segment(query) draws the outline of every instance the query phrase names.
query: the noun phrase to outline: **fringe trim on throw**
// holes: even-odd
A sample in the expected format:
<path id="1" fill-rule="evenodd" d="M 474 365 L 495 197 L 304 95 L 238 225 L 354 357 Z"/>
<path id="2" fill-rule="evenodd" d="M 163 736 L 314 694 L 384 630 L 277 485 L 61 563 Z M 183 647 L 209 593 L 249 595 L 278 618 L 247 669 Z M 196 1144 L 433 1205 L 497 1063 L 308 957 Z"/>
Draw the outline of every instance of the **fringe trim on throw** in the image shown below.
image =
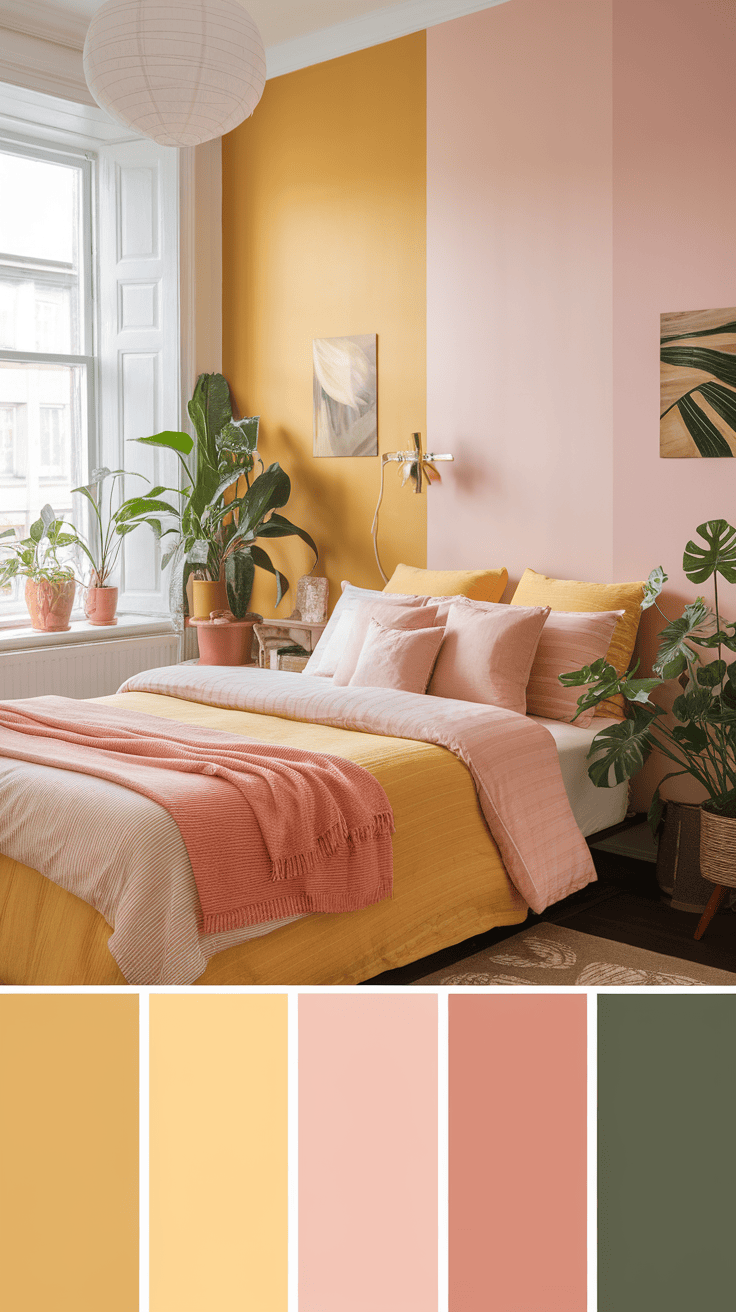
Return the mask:
<path id="1" fill-rule="evenodd" d="M 381 874 L 375 889 L 361 895 L 357 906 L 355 894 L 337 894 L 326 892 L 289 894 L 222 913 L 213 913 L 203 917 L 200 933 L 213 934 L 250 925 L 312 913 L 337 913 L 355 910 L 380 902 L 392 895 L 393 875 L 389 872 Z"/>
<path id="2" fill-rule="evenodd" d="M 334 855 L 347 844 L 355 845 L 372 841 L 377 838 L 395 832 L 392 810 L 377 813 L 368 823 L 349 831 L 344 816 L 340 816 L 339 820 L 317 839 L 316 845 L 309 851 L 275 859 L 272 866 L 271 879 L 275 881 L 289 880 L 310 874 L 320 862 Z"/>

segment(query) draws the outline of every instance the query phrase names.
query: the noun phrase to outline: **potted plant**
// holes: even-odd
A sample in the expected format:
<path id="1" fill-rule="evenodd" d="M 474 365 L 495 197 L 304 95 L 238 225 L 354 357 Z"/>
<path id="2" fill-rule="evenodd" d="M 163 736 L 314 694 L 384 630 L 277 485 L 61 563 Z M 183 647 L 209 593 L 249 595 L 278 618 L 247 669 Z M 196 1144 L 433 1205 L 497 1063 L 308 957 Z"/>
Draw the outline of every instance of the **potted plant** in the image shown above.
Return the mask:
<path id="1" fill-rule="evenodd" d="M 309 534 L 276 512 L 288 502 L 292 484 L 277 462 L 265 469 L 256 450 L 259 424 L 257 416 L 234 421 L 228 386 L 222 374 L 201 374 L 188 408 L 197 437 L 196 443 L 184 432 L 167 431 L 133 440 L 175 452 L 181 462 L 183 481 L 178 508 L 160 503 L 151 507 L 143 497 L 136 512 L 132 502 L 127 516 L 130 525 L 146 522 L 161 539 L 173 534 L 175 541 L 162 557 L 162 568 L 173 565 L 171 595 L 172 615 L 182 623 L 186 607 L 186 583 L 191 574 L 194 584 L 216 585 L 203 602 L 193 605 L 193 618 L 205 618 L 214 610 L 229 610 L 237 621 L 246 620 L 256 566 L 276 576 L 276 605 L 289 588 L 288 579 L 274 567 L 267 553 L 255 539 L 298 536 L 310 546 L 317 558 L 317 548 Z M 194 472 L 190 471 L 186 458 L 195 452 Z M 253 476 L 257 459 L 262 471 Z"/>
<path id="2" fill-rule="evenodd" d="M 657 606 L 666 621 L 654 667 L 654 678 L 635 678 L 636 668 L 620 676 L 604 659 L 559 678 L 565 686 L 587 686 L 588 691 L 578 699 L 580 712 L 620 692 L 628 702 L 629 718 L 597 733 L 590 750 L 589 776 L 596 786 L 608 788 L 637 774 L 654 746 L 675 765 L 657 787 L 647 816 L 655 835 L 662 815 L 661 785 L 675 776 L 690 775 L 708 794 L 701 806 L 701 873 L 715 884 L 736 886 L 736 659 L 729 655 L 736 652 L 736 624 L 724 621 L 719 604 L 718 577 L 736 585 L 736 529 L 722 519 L 701 524 L 696 531 L 703 543 L 689 541 L 684 552 L 683 569 L 690 582 L 701 584 L 712 577 L 714 582 L 714 607 L 700 597 L 686 607 L 680 618 L 669 621 L 657 601 L 667 577 L 661 567 L 652 571 L 646 586 L 643 607 Z M 652 699 L 653 692 L 675 679 L 681 688 L 672 706 L 672 719 Z"/>
<path id="3" fill-rule="evenodd" d="M 113 509 L 118 481 L 127 476 L 124 470 L 112 470 L 102 467 L 93 471 L 90 483 L 72 490 L 85 497 L 91 506 L 93 515 L 90 534 L 86 535 L 73 524 L 66 523 L 65 528 L 71 541 L 87 558 L 91 567 L 91 573 L 85 591 L 84 613 L 91 624 L 110 625 L 117 623 L 115 616 L 119 589 L 110 582 L 118 561 L 124 536 L 137 526 L 137 520 L 131 519 L 132 510 L 139 511 L 143 505 L 152 513 L 166 503 L 156 500 L 166 489 L 162 487 L 153 488 L 143 497 L 135 497 L 123 502 L 117 509 Z M 103 484 L 109 479 L 109 496 L 105 495 Z"/>
<path id="4" fill-rule="evenodd" d="M 0 565 L 0 587 L 5 587 L 16 577 L 26 577 L 25 598 L 33 629 L 40 632 L 61 632 L 70 630 L 69 621 L 74 602 L 76 583 L 73 566 L 59 561 L 58 551 L 74 543 L 73 536 L 64 532 L 64 525 L 50 505 L 45 505 L 38 520 L 31 525 L 28 538 L 22 539 L 17 538 L 15 529 L 11 528 L 0 533 L 0 546 L 5 554 L 5 560 Z"/>

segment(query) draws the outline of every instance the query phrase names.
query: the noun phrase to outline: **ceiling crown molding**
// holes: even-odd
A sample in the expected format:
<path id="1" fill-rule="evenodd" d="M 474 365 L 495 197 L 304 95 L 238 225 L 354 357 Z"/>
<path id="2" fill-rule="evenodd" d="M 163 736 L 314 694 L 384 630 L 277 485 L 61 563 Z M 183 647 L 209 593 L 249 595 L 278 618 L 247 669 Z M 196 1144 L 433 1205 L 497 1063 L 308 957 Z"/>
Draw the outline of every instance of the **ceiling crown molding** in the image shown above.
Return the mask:
<path id="1" fill-rule="evenodd" d="M 403 2 L 266 48 L 267 76 L 271 78 L 399 38 L 435 25 L 490 8 L 508 0 L 405 0 Z"/>
<path id="2" fill-rule="evenodd" d="M 0 0 L 0 27 L 80 51 L 83 49 L 89 19 L 83 15 L 50 5 L 42 0 Z"/>

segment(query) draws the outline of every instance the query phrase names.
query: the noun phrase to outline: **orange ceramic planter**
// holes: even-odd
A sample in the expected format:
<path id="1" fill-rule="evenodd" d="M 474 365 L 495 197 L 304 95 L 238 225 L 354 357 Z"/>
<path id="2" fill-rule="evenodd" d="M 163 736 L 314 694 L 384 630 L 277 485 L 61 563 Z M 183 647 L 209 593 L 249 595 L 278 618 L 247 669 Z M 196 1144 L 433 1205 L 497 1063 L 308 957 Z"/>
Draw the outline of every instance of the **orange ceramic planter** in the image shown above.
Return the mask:
<path id="1" fill-rule="evenodd" d="M 95 588 L 91 587 L 86 589 L 84 606 L 85 616 L 92 625 L 113 625 L 117 623 L 115 616 L 118 597 L 118 588 L 109 586 Z"/>
<path id="2" fill-rule="evenodd" d="M 76 583 L 73 579 L 54 584 L 44 579 L 34 580 L 29 578 L 26 583 L 25 598 L 33 629 L 42 632 L 61 632 L 70 630 L 69 621 L 74 602 Z"/>
<path id="3" fill-rule="evenodd" d="M 253 624 L 261 617 L 255 617 L 241 621 L 219 619 L 194 619 L 190 622 L 197 627 L 199 654 L 199 665 L 234 666 L 251 664 L 251 651 L 253 639 Z"/>

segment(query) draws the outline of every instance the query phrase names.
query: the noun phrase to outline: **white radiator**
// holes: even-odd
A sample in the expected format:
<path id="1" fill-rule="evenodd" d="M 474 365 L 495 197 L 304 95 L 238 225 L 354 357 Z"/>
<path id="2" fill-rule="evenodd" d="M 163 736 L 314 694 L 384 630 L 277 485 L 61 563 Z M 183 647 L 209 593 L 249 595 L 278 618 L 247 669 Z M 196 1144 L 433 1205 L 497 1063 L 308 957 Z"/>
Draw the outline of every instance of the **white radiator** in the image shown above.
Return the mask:
<path id="1" fill-rule="evenodd" d="M 24 698 L 43 695 L 58 695 L 76 698 L 86 698 L 113 694 L 126 679 L 141 671 L 175 663 L 179 660 L 179 638 L 174 632 L 76 643 L 9 651 L 0 655 L 0 698 L 5 699 Z"/>

